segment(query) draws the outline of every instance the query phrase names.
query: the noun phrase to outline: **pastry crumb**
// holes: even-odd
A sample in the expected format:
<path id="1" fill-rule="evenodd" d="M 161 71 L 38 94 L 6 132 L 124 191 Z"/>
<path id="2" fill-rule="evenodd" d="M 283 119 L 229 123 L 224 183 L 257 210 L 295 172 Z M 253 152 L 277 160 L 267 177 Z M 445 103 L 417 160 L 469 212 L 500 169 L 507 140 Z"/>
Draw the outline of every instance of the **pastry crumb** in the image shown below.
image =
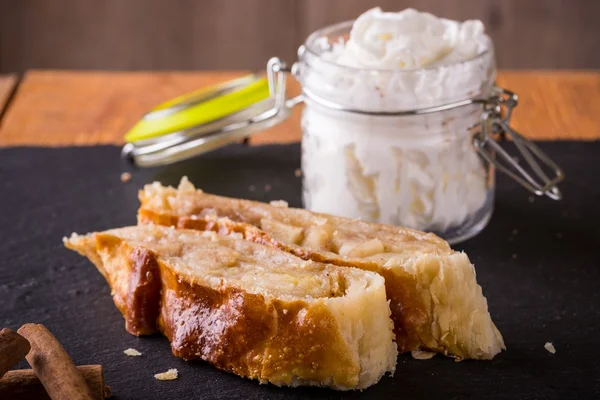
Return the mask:
<path id="1" fill-rule="evenodd" d="M 254 192 L 256 189 L 255 185 L 250 185 L 248 188 L 248 189 L 250 192 Z"/>
<path id="2" fill-rule="evenodd" d="M 426 360 L 430 359 L 434 357 L 436 353 L 432 352 L 417 350 L 415 351 L 411 351 L 411 354 L 414 359 L 421 360 Z"/>
<path id="3" fill-rule="evenodd" d="M 264 191 L 266 192 L 270 192 L 272 187 L 271 186 L 270 184 L 266 184 L 264 187 Z"/>
<path id="4" fill-rule="evenodd" d="M 141 356 L 142 354 L 141 352 L 137 351 L 138 350 L 131 348 L 127 348 L 129 349 L 124 350 L 124 353 L 128 356 Z"/>
<path id="5" fill-rule="evenodd" d="M 170 380 L 174 380 L 178 378 L 178 370 L 176 369 L 170 369 L 167 371 L 162 373 L 158 373 L 154 375 L 155 379 L 163 381 Z"/>
<path id="6" fill-rule="evenodd" d="M 127 172 L 125 172 L 121 174 L 120 177 L 121 182 L 125 183 L 130 181 L 132 177 L 131 173 Z"/>
<path id="7" fill-rule="evenodd" d="M 301 177 L 302 176 L 302 172 L 300 168 L 298 168 L 294 171 L 294 175 L 297 177 Z"/>
<path id="8" fill-rule="evenodd" d="M 282 208 L 286 208 L 288 207 L 288 203 L 284 200 L 273 200 L 275 201 L 271 201 L 270 204 L 272 206 Z"/>
<path id="9" fill-rule="evenodd" d="M 546 342 L 544 346 L 544 347 L 549 353 L 554 354 L 556 353 L 556 350 L 554 346 L 551 342 Z"/>
<path id="10" fill-rule="evenodd" d="M 242 233 L 238 232 L 232 232 L 228 234 L 228 237 L 234 238 L 235 239 L 242 240 L 244 237 Z"/>

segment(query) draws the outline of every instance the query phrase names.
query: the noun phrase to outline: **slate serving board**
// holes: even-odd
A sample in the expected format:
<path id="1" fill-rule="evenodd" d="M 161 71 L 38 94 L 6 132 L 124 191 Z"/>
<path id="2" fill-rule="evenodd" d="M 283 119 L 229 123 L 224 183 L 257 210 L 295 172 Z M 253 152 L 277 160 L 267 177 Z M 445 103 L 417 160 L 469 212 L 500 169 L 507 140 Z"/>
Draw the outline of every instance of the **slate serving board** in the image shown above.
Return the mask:
<path id="1" fill-rule="evenodd" d="M 0 150 L 0 325 L 15 329 L 25 322 L 45 323 L 62 342 L 77 364 L 103 363 L 115 399 L 244 399 L 427 398 L 565 399 L 570 398 L 600 398 L 600 155 L 600 142 L 559 142 L 540 144 L 565 169 L 567 180 L 562 186 L 564 201 L 535 198 L 504 176 L 499 176 L 495 214 L 485 232 L 456 248 L 467 251 L 475 265 L 493 317 L 509 349 L 490 362 L 458 362 L 439 356 L 427 361 L 413 360 L 409 355 L 400 356 L 394 377 L 384 377 L 377 385 L 362 392 L 340 392 L 316 388 L 279 388 L 246 380 L 218 370 L 203 362 L 184 362 L 171 355 L 168 341 L 160 336 L 137 338 L 125 332 L 123 319 L 114 306 L 104 279 L 87 260 L 63 248 L 60 238 L 74 231 L 82 233 L 136 223 L 137 190 L 153 179 L 175 185 L 184 173 L 199 187 L 218 194 L 262 200 L 286 199 L 292 206 L 301 206 L 301 180 L 293 174 L 300 161 L 299 145 L 252 147 L 232 146 L 195 159 L 159 169 L 134 170 L 119 158 L 118 147 L 61 148 L 16 148 Z M 158 382 L 152 374 L 176 367 L 181 374 L 177 381 Z M 142 357 L 127 357 L 122 352 L 130 346 L 144 353 Z M 132 169 L 132 181 L 121 183 L 120 173 Z M 543 348 L 547 341 L 553 342 L 557 351 L 553 356 Z"/>

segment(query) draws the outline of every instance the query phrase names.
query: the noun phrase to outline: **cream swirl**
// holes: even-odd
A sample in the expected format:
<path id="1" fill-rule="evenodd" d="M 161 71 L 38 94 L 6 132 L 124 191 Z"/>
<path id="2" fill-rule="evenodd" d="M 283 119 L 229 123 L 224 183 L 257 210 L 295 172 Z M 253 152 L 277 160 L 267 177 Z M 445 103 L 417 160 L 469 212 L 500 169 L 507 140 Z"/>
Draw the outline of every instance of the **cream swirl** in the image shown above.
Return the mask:
<path id="1" fill-rule="evenodd" d="M 410 69 L 431 67 L 473 58 L 486 49 L 486 38 L 482 21 L 470 20 L 462 23 L 442 18 L 438 18 L 431 14 L 409 9 L 396 13 L 384 12 L 379 8 L 374 8 L 361 15 L 355 22 L 351 31 L 349 40 L 343 44 L 339 50 L 332 53 L 334 60 L 342 65 L 363 68 Z"/>

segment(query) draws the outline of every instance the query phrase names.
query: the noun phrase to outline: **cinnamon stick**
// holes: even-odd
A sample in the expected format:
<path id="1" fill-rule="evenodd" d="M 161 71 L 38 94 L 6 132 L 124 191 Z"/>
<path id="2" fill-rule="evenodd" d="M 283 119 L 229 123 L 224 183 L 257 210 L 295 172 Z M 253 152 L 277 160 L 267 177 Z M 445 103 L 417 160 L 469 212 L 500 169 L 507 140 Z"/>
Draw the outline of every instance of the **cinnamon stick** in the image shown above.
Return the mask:
<path id="1" fill-rule="evenodd" d="M 36 400 L 51 400 L 46 391 L 43 385 L 32 369 L 25 370 L 15 370 L 7 372 L 4 377 L 0 380 L 0 398 L 5 399 Z M 76 367 L 85 380 L 92 392 L 95 400 L 103 400 L 111 396 L 110 388 L 105 383 L 103 373 L 103 369 L 101 365 L 86 365 Z"/>
<path id="2" fill-rule="evenodd" d="M 73 400 L 90 400 L 94 398 L 82 375 L 78 371 L 73 362 L 63 347 L 46 327 L 40 324 L 25 324 L 17 331 L 29 341 L 31 349 L 26 358 L 34 371 L 45 388 L 48 395 L 51 399 L 56 400 L 68 399 Z"/>
<path id="3" fill-rule="evenodd" d="M 25 338 L 9 328 L 5 328 L 0 331 L 0 378 L 15 365 L 20 361 L 24 359 L 30 349 L 30 344 Z"/>

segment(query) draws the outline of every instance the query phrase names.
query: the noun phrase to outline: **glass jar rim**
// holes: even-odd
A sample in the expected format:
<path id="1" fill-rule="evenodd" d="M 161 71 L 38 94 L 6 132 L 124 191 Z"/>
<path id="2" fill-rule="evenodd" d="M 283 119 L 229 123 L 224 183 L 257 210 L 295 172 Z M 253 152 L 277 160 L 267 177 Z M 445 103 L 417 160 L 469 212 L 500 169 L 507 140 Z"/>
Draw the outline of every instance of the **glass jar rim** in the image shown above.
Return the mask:
<path id="1" fill-rule="evenodd" d="M 314 48 L 319 38 L 324 37 L 337 30 L 344 29 L 350 30 L 356 20 L 349 20 L 326 26 L 315 31 L 310 34 L 305 41 L 303 47 L 305 51 L 318 58 L 319 62 L 323 62 L 332 66 L 350 71 L 361 72 L 369 71 L 381 73 L 406 74 L 424 71 L 434 71 L 472 63 L 481 59 L 493 52 L 493 42 L 487 33 L 483 33 L 487 43 L 486 49 L 475 56 L 470 58 L 449 63 L 445 63 L 433 66 L 403 69 L 385 68 L 377 68 L 373 67 L 365 68 L 357 67 L 346 65 L 321 57 L 322 53 Z"/>

